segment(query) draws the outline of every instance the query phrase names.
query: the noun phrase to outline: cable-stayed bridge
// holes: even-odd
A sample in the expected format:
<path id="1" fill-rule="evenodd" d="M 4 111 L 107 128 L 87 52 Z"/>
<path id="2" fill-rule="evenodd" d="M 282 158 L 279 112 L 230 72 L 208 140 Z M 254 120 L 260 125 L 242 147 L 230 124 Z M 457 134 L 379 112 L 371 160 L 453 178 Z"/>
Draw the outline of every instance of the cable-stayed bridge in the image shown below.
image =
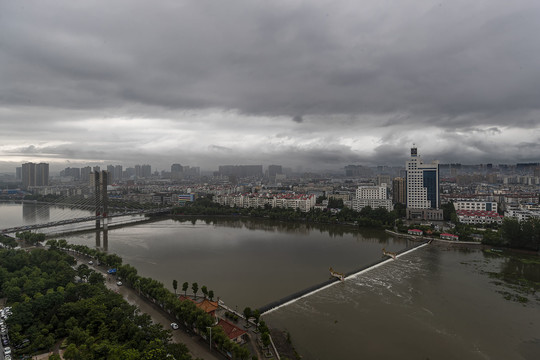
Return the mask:
<path id="1" fill-rule="evenodd" d="M 113 219 L 127 219 L 134 218 L 138 215 L 162 214 L 171 212 L 171 207 L 162 207 L 151 202 L 142 203 L 134 196 L 128 192 L 116 194 L 109 194 L 107 190 L 107 171 L 100 172 L 95 171 L 92 175 L 91 181 L 87 184 L 69 187 L 63 191 L 61 195 L 47 196 L 42 196 L 41 201 L 33 200 L 23 200 L 23 208 L 24 224 L 6 227 L 0 227 L 0 234 L 5 234 L 49 228 L 66 228 L 66 231 L 70 231 L 70 224 L 86 223 L 94 225 L 86 226 L 87 230 L 92 228 L 105 230 Z"/>
<path id="2" fill-rule="evenodd" d="M 157 209 L 141 209 L 109 214 L 105 217 L 101 215 L 95 216 L 80 217 L 60 220 L 52 221 L 45 223 L 32 224 L 0 229 L 0 234 L 14 233 L 24 231 L 28 231 L 59 226 L 93 221 L 102 222 L 106 219 L 110 219 L 118 217 L 122 217 L 140 215 L 162 214 L 169 213 L 172 208 L 164 207 Z"/>

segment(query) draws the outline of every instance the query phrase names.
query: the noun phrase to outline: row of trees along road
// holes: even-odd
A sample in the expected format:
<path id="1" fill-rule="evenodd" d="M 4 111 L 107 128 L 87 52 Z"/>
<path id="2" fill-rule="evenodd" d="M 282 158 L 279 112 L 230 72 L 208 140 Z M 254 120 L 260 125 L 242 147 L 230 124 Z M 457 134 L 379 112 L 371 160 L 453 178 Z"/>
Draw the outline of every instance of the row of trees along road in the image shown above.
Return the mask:
<path id="1" fill-rule="evenodd" d="M 207 286 L 202 286 L 201 289 L 202 294 L 206 300 L 207 296 L 210 301 L 213 301 L 214 295 L 214 294 L 213 290 L 208 290 Z M 197 298 L 197 294 L 199 289 L 198 284 L 199 283 L 195 282 L 193 283 L 192 284 L 192 290 L 195 298 Z M 184 296 L 187 296 L 187 291 L 189 288 L 189 284 L 188 282 L 184 282 L 182 286 L 182 291 L 184 291 Z M 174 279 L 172 284 L 175 291 L 175 296 L 178 288 L 178 281 Z"/>
<path id="2" fill-rule="evenodd" d="M 1 295 L 7 296 L 8 303 L 13 304 L 13 325 L 18 324 L 19 305 L 37 295 L 30 293 L 25 298 L 20 286 L 4 286 L 3 275 L 16 268 L 25 271 L 25 262 L 17 260 L 22 256 L 41 252 L 59 254 L 67 263 L 59 268 L 65 270 L 61 288 L 83 287 L 88 294 L 104 297 L 117 296 L 119 301 L 124 302 L 121 296 L 106 289 L 103 276 L 83 263 L 75 269 L 71 268 L 76 264 L 74 257 L 59 250 L 70 251 L 98 259 L 104 264 L 117 267 L 117 273 L 125 284 L 137 290 L 151 301 L 157 304 L 187 326 L 208 337 L 212 331 L 212 341 L 219 350 L 229 352 L 237 359 L 249 359 L 250 353 L 246 348 L 231 341 L 221 327 L 215 326 L 213 318 L 189 300 L 181 301 L 160 282 L 153 279 L 139 276 L 136 269 L 130 265 L 122 265 L 122 259 L 114 254 L 106 254 L 86 246 L 69 244 L 64 240 L 48 240 L 49 250 L 35 249 L 30 252 L 11 250 L 11 253 L 19 256 L 9 257 L 5 271 L 2 270 L 4 263 L 1 257 L 0 280 Z M 153 345 L 151 349 L 139 348 L 125 352 L 117 351 L 120 355 L 106 347 L 100 351 L 108 356 L 96 356 L 95 350 L 96 346 L 90 346 L 86 343 L 72 343 L 68 336 L 69 350 L 66 359 L 138 359 L 164 359 L 167 353 L 174 353 L 178 360 L 190 359 L 187 350 L 183 344 L 169 344 L 170 332 L 162 329 L 159 324 L 153 331 L 161 330 L 156 338 L 149 336 L 146 343 Z M 131 333 L 128 328 L 118 323 L 119 315 L 104 313 L 99 318 L 99 322 L 92 320 L 85 324 L 85 333 L 93 341 L 107 341 L 105 337 L 95 335 L 102 328 Z M 63 332 L 50 336 L 46 343 L 41 343 L 41 338 L 35 339 L 35 335 L 44 326 L 25 323 L 31 330 L 25 333 L 25 326 L 21 330 L 23 335 L 17 338 L 17 332 L 14 333 L 17 340 L 27 338 L 31 340 L 32 346 L 28 348 L 30 352 L 47 349 L 67 333 Z M 96 316 L 105 309 L 100 300 L 88 300 L 83 303 L 91 308 L 76 313 L 76 315 L 92 314 Z M 74 276 L 86 276 L 89 282 L 73 283 Z M 132 315 L 125 319 L 129 321 L 134 318 L 137 309 L 125 303 Z M 40 269 L 35 273 L 49 275 L 54 273 Z M 148 350 L 159 355 L 152 357 L 144 351 Z M 146 315 L 141 316 L 151 325 L 150 318 Z M 138 320 L 134 324 L 138 326 L 145 323 Z M 16 284 L 20 284 L 24 278 L 20 278 Z M 32 315 L 26 315 L 31 322 Z M 51 324 L 57 324 L 54 317 Z M 54 312 L 55 306 L 49 309 Z M 113 326 L 108 325 L 111 319 Z M 19 266 L 11 266 L 15 262 Z M 79 305 L 69 305 L 75 308 Z M 63 318 L 59 321 L 70 320 Z M 73 316 L 79 321 L 79 317 Z M 185 348 L 185 354 L 181 353 Z M 52 289 L 56 288 L 54 283 Z"/>
<path id="3" fill-rule="evenodd" d="M 105 288 L 103 275 L 90 269 L 86 265 L 77 267 L 75 258 L 53 246 L 49 249 L 35 249 L 29 252 L 17 250 L 0 250 L 0 297 L 4 297 L 12 308 L 13 315 L 7 319 L 9 330 L 10 342 L 17 358 L 25 354 L 32 354 L 50 351 L 58 342 L 64 342 L 65 348 L 64 359 L 78 359 L 143 360 L 164 359 L 170 354 L 179 360 L 191 359 L 187 349 L 183 344 L 174 344 L 170 342 L 170 332 L 153 323 L 148 315 L 138 313 L 136 307 L 128 304 L 121 296 Z M 87 276 L 87 282 L 74 282 L 76 275 Z M 58 355 L 52 355 L 51 359 L 59 359 Z M 20 349 L 16 348 L 23 344 L 28 344 Z"/>

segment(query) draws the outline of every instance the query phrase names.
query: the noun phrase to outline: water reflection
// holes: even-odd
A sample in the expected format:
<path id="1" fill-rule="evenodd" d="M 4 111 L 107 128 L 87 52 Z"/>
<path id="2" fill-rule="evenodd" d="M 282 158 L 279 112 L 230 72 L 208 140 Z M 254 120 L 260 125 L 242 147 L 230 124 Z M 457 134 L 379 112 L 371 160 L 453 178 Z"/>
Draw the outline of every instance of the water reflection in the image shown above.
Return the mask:
<path id="1" fill-rule="evenodd" d="M 97 229 L 95 232 L 95 246 L 97 250 L 99 250 L 107 252 L 108 250 L 108 229 L 104 229 L 104 230 Z M 101 233 L 103 233 L 103 246 L 101 246 Z"/>
<path id="2" fill-rule="evenodd" d="M 359 229 L 353 226 L 348 226 L 327 224 L 277 221 L 277 220 L 242 218 L 218 217 L 191 217 L 187 218 L 183 217 L 178 217 L 173 219 L 175 222 L 197 224 L 198 221 L 204 221 L 205 225 L 223 226 L 235 229 L 241 229 L 279 233 L 284 232 L 292 234 L 307 235 L 317 231 L 322 235 L 326 235 L 332 238 L 341 238 L 352 235 L 362 242 L 366 240 L 376 243 L 386 243 L 388 240 L 388 236 L 379 230 L 375 229 Z"/>
<path id="3" fill-rule="evenodd" d="M 22 212 L 24 223 L 27 224 L 45 223 L 50 221 L 50 209 L 49 205 L 38 204 L 32 203 L 22 203 Z"/>

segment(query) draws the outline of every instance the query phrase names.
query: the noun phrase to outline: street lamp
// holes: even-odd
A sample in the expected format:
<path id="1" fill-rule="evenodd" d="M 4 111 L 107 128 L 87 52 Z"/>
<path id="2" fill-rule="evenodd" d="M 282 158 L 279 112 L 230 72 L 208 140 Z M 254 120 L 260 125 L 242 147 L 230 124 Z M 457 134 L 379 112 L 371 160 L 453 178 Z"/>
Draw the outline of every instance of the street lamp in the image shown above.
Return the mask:
<path id="1" fill-rule="evenodd" d="M 212 328 L 207 326 L 208 331 L 209 329 L 209 334 L 210 338 L 209 336 L 210 341 L 209 342 L 210 350 L 212 349 L 211 344 L 212 333 L 211 332 Z"/>

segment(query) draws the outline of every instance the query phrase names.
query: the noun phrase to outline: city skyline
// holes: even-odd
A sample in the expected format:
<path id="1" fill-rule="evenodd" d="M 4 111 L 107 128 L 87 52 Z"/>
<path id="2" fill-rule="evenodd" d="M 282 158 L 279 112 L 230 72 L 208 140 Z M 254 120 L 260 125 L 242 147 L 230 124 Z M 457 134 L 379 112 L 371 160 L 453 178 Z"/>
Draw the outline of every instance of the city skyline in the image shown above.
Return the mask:
<path id="1" fill-rule="evenodd" d="M 204 171 L 216 170 L 220 165 L 273 165 L 310 170 L 341 169 L 348 164 L 400 166 L 407 160 L 407 150 L 415 143 L 427 160 L 463 164 L 539 162 L 540 144 L 540 71 L 540 49 L 535 35 L 540 31 L 540 3 L 530 0 L 509 3 L 505 1 L 435 3 L 425 0 L 408 0 L 390 5 L 368 0 L 336 3 L 326 1 L 254 3 L 236 2 L 167 2 L 156 4 L 143 1 L 94 2 L 3 2 L 0 6 L 0 69 L 2 80 L 0 84 L 0 173 L 13 173 L 22 162 L 49 163 L 53 172 L 68 167 L 150 164 L 156 169 L 168 169 L 174 163 L 198 166 Z"/>

